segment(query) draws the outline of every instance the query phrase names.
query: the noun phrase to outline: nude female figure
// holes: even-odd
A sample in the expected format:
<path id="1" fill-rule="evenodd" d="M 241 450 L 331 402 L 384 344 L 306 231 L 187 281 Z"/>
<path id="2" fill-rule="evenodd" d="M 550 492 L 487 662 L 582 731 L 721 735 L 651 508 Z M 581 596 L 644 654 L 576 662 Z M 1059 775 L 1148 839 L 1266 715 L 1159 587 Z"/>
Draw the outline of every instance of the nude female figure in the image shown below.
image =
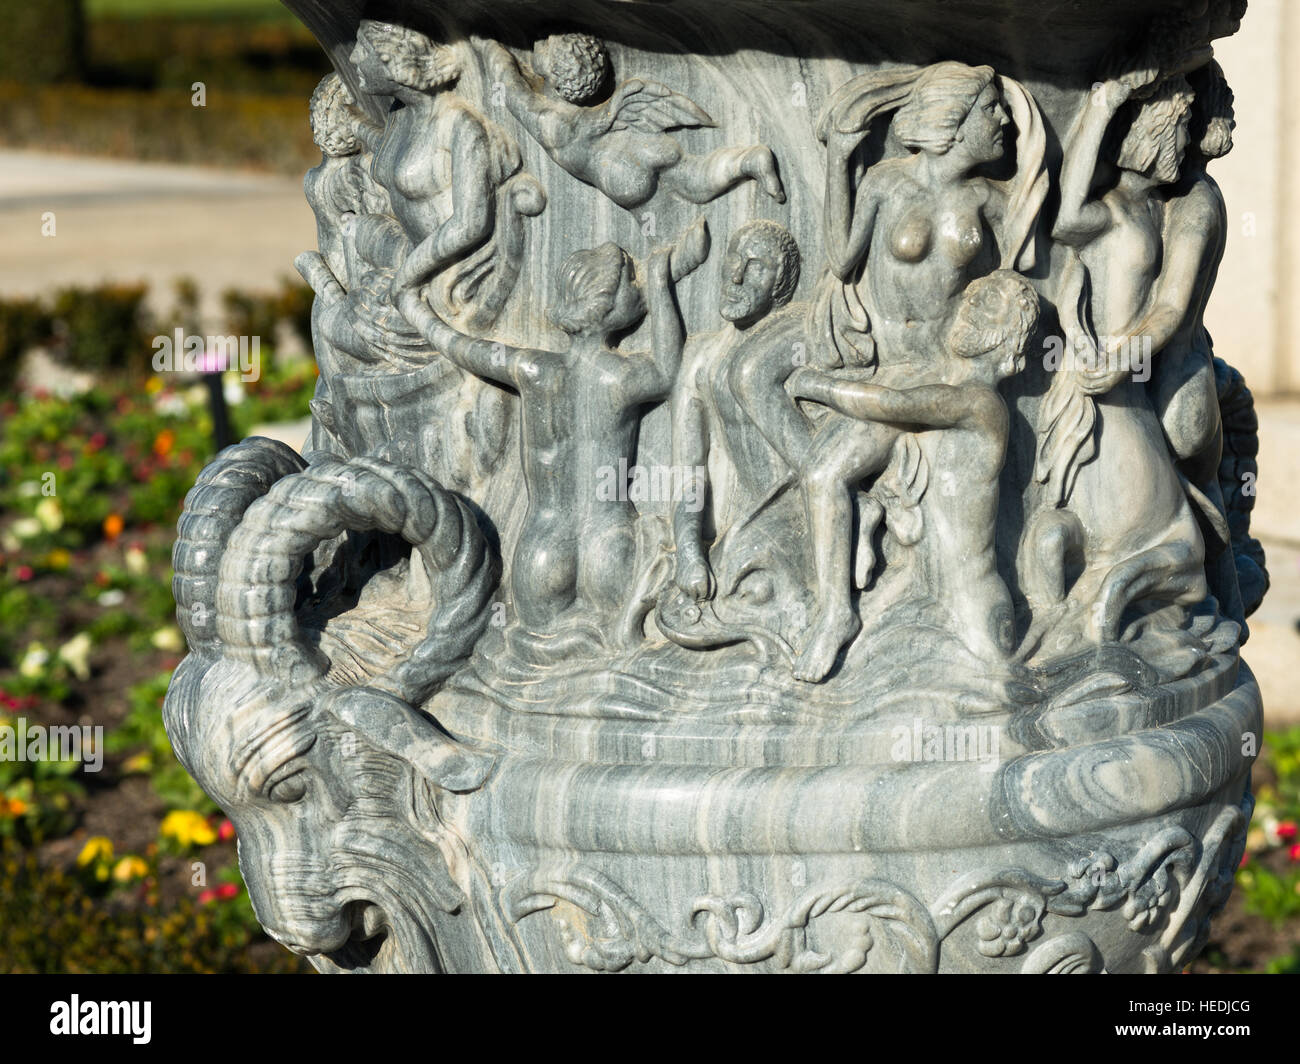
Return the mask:
<path id="1" fill-rule="evenodd" d="M 1011 79 L 997 77 L 992 69 L 945 61 L 916 72 L 873 74 L 852 80 L 836 93 L 819 122 L 818 134 L 826 144 L 825 238 L 831 274 L 820 295 L 829 321 L 824 349 L 813 354 L 833 366 L 843 361 L 865 365 L 925 360 L 941 349 L 943 325 L 953 301 L 970 281 L 999 267 L 1028 269 L 1033 263 L 1033 234 L 1046 189 L 1041 118 L 1026 91 Z M 854 188 L 855 156 L 876 118 L 896 107 L 890 131 L 909 153 L 874 164 Z M 1004 156 L 1009 107 L 1020 134 L 1017 175 L 1009 182 L 993 180 L 979 170 Z"/>
<path id="2" fill-rule="evenodd" d="M 516 390 L 520 398 L 520 448 L 528 504 L 511 567 L 512 600 L 519 619 L 532 633 L 547 633 L 565 611 L 579 606 L 598 624 L 620 606 L 634 574 L 636 507 L 625 498 L 611 501 L 598 497 L 603 468 L 634 460 L 642 406 L 668 397 L 680 362 L 684 330 L 669 288 L 698 267 L 708 253 L 707 227 L 701 219 L 673 246 L 653 252 L 647 268 L 644 295 L 631 256 L 613 243 L 571 254 L 560 268 L 560 299 L 550 312 L 551 319 L 570 339 L 561 351 L 521 349 L 461 334 L 439 319 L 412 291 L 403 294 L 401 308 L 429 346 L 473 374 Z M 650 353 L 627 353 L 610 345 L 610 337 L 634 327 L 649 311 L 652 339 Z"/>
<path id="3" fill-rule="evenodd" d="M 598 103 L 609 77 L 609 56 L 602 42 L 588 35 L 569 33 L 538 40 L 533 50 L 533 72 L 525 72 L 507 49 L 493 41 L 484 44 L 484 60 L 491 79 L 504 89 L 507 108 L 560 167 L 628 210 L 648 202 L 663 186 L 690 203 L 707 203 L 744 181 L 755 180 L 777 203 L 786 200 L 772 151 L 763 145 L 719 149 L 702 156 L 689 155 L 667 131 L 674 128 L 712 126 L 714 121 L 690 99 L 657 83 L 634 78 L 618 85 L 605 103 Z"/>
<path id="4" fill-rule="evenodd" d="M 462 73 L 463 48 L 438 44 L 416 31 L 388 23 L 362 19 L 351 56 L 362 91 L 395 100 L 373 151 L 372 175 L 389 192 L 393 213 L 413 245 L 394 281 L 395 301 L 403 289 L 420 289 L 437 279 L 430 292 L 442 318 L 472 332 L 489 326 L 500 313 L 516 279 L 523 246 L 522 218 L 542 212 L 546 198 L 537 180 L 522 172 L 518 149 L 502 131 L 480 115 L 454 89 Z"/>

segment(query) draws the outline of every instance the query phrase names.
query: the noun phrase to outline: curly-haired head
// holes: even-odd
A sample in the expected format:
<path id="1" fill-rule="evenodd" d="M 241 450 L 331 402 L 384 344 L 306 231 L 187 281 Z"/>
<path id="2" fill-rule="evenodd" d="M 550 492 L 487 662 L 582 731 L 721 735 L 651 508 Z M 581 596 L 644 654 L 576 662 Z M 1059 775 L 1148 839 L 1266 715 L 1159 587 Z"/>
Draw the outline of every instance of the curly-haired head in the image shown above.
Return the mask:
<path id="1" fill-rule="evenodd" d="M 359 26 L 357 36 L 377 54 L 395 82 L 413 89 L 424 91 L 448 85 L 456 81 L 461 73 L 460 59 L 454 49 L 437 43 L 418 31 L 392 23 L 364 19 Z"/>
<path id="2" fill-rule="evenodd" d="M 329 73 L 318 85 L 310 98 L 309 115 L 314 141 L 324 154 L 331 157 L 344 157 L 358 153 L 361 147 L 355 130 L 360 116 L 348 89 L 337 73 Z"/>
<path id="3" fill-rule="evenodd" d="M 946 154 L 955 142 L 960 128 L 982 92 L 994 81 L 995 73 L 990 66 L 972 67 L 962 63 L 949 61 L 932 65 L 921 74 L 904 104 L 896 112 L 891 128 L 900 142 L 910 149 Z"/>
<path id="4" fill-rule="evenodd" d="M 948 337 L 948 345 L 953 354 L 965 358 L 975 358 L 1008 344 L 1016 352 L 1021 351 L 1037 324 L 1040 308 L 1037 292 L 1024 277 L 1013 271 L 1003 269 L 974 280 L 965 289 L 954 315 Z"/>
<path id="5" fill-rule="evenodd" d="M 1194 91 L 1192 141 L 1207 158 L 1221 158 L 1232 149 L 1232 132 L 1235 127 L 1234 95 L 1218 62 L 1212 61 L 1189 76 L 1188 80 Z"/>
<path id="6" fill-rule="evenodd" d="M 1177 143 L 1180 127 L 1187 121 L 1194 96 L 1186 77 L 1177 75 L 1164 80 L 1152 95 L 1137 105 L 1130 124 L 1114 155 L 1115 163 L 1123 169 L 1142 174 L 1152 174 L 1167 184 L 1177 179 L 1176 168 L 1179 162 Z"/>
<path id="7" fill-rule="evenodd" d="M 731 239 L 732 245 L 738 248 L 744 246 L 756 250 L 775 267 L 776 275 L 771 294 L 773 307 L 782 307 L 790 301 L 798 285 L 801 271 L 801 254 L 795 239 L 785 227 L 773 221 L 760 219 L 747 222 L 736 230 Z"/>
<path id="8" fill-rule="evenodd" d="M 564 332 L 573 335 L 592 329 L 607 318 L 613 309 L 624 272 L 632 260 L 627 252 L 616 244 L 608 242 L 595 249 L 583 249 L 570 254 L 559 267 L 560 293 L 557 304 L 550 310 L 549 317 Z"/>
<path id="9" fill-rule="evenodd" d="M 599 96 L 610 74 L 609 54 L 603 42 L 590 35 L 578 33 L 566 33 L 549 36 L 535 45 L 535 51 L 543 68 L 542 72 L 556 93 L 570 103 L 582 105 Z"/>

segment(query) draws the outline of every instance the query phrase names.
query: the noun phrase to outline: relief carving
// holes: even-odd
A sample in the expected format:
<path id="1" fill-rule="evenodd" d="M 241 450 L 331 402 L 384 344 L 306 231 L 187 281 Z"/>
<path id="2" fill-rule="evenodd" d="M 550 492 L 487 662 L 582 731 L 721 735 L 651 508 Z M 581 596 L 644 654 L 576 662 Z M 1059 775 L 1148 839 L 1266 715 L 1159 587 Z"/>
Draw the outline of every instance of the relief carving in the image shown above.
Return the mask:
<path id="1" fill-rule="evenodd" d="M 982 28 L 951 4 L 952 35 L 892 13 L 872 41 L 791 25 L 792 54 L 777 53 L 745 18 L 723 28 L 643 5 L 605 5 L 562 25 L 486 0 L 474 15 L 395 0 L 360 17 L 318 0 L 288 0 L 322 35 L 340 71 L 321 82 L 309 109 L 322 160 L 304 180 L 319 239 L 295 264 L 314 290 L 313 341 L 320 373 L 306 458 L 257 438 L 222 452 L 188 497 L 176 550 L 178 616 L 192 647 L 167 696 L 166 722 L 179 757 L 236 822 L 249 892 L 268 931 L 326 971 L 754 966 L 791 971 L 1168 971 L 1187 961 L 1226 894 L 1250 809 L 1241 734 L 1259 730 L 1258 690 L 1238 657 L 1246 620 L 1268 587 L 1263 552 L 1249 530 L 1258 428 L 1246 383 L 1215 355 L 1204 321 L 1226 236 L 1226 204 L 1208 169 L 1232 147 L 1233 101 L 1210 41 L 1235 29 L 1242 4 L 1209 0 L 1124 38 L 1096 16 L 1071 55 L 967 47 Z M 896 754 L 891 734 L 987 728 L 998 741 L 982 763 Z M 796 885 L 764 864 L 793 855 L 810 867 Z M 1024 53 L 1004 70 L 962 59 Z"/>

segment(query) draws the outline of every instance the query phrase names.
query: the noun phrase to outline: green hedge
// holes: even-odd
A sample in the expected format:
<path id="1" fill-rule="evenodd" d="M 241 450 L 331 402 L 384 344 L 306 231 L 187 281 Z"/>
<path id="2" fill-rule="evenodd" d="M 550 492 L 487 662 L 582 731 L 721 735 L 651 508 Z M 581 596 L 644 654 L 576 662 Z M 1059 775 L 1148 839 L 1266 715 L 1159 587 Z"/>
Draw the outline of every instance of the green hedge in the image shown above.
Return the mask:
<path id="1" fill-rule="evenodd" d="M 72 85 L 26 86 L 12 82 L 0 82 L 0 145 L 138 159 L 248 168 L 300 175 L 320 161 L 320 153 L 312 141 L 307 112 L 307 98 L 231 93 L 208 85 L 206 107 L 193 107 L 188 87 L 159 93 L 120 89 L 104 90 Z"/>
<path id="2" fill-rule="evenodd" d="M 81 0 L 0 0 L 0 78 L 34 84 L 78 79 L 84 75 L 84 22 Z"/>

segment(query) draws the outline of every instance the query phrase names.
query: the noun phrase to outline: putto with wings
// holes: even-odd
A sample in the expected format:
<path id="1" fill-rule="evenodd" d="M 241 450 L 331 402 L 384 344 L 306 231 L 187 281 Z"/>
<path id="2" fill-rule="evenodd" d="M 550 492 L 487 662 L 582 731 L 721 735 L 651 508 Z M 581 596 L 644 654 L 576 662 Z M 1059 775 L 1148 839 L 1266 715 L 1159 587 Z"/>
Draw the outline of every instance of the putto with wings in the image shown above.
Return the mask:
<path id="1" fill-rule="evenodd" d="M 535 42 L 529 71 L 505 47 L 488 41 L 483 51 L 489 77 L 504 93 L 504 104 L 558 166 L 628 210 L 649 202 L 662 186 L 683 199 L 696 204 L 709 202 L 745 181 L 754 180 L 779 204 L 786 199 L 772 151 L 764 145 L 721 148 L 700 156 L 689 154 L 668 130 L 715 126 L 711 117 L 692 100 L 656 82 L 638 78 L 627 80 L 608 92 L 612 66 L 605 44 L 588 34 L 566 33 Z"/>

